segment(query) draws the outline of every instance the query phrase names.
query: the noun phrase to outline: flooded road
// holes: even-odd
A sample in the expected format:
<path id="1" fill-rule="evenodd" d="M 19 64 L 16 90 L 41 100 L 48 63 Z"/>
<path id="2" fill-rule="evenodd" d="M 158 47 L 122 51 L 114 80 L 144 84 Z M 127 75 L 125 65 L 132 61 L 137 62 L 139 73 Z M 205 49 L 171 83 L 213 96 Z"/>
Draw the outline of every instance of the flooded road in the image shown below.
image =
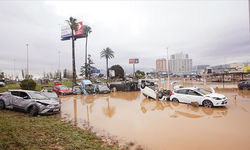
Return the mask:
<path id="1" fill-rule="evenodd" d="M 250 150 L 250 91 L 237 90 L 237 84 L 231 83 L 207 83 L 205 86 L 203 82 L 180 82 L 185 87 L 194 86 L 206 88 L 213 87 L 217 93 L 224 94 L 228 99 L 229 104 L 225 107 L 214 108 L 194 107 L 179 103 L 174 103 L 167 101 L 158 101 L 145 98 L 139 91 L 131 92 L 116 92 L 108 94 L 86 95 L 72 95 L 59 97 L 62 101 L 62 106 L 61 115 L 64 120 L 70 121 L 79 127 L 85 129 L 89 129 L 104 137 L 102 134 L 108 134 L 119 137 L 120 141 L 132 141 L 144 149 L 163 150 L 183 150 L 209 150 L 213 149 L 228 150 L 236 150 L 234 149 L 246 150 Z M 159 87 L 167 87 L 167 83 L 159 84 Z"/>

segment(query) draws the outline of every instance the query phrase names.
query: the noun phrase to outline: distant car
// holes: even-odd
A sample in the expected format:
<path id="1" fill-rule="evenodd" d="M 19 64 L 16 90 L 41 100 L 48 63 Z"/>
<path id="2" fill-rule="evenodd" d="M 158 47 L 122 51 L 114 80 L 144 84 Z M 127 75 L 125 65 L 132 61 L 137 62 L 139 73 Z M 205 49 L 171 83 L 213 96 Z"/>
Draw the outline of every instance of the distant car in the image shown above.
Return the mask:
<path id="1" fill-rule="evenodd" d="M 174 102 L 178 102 L 191 104 L 191 102 L 196 102 L 200 105 L 202 105 L 205 107 L 225 106 L 226 106 L 228 102 L 228 101 L 226 97 L 224 95 L 216 93 L 215 92 L 211 86 L 211 91 L 202 88 L 196 87 L 189 87 L 185 88 L 181 86 L 177 86 L 179 87 L 178 89 L 175 85 L 174 90 L 170 95 L 170 101 Z M 173 85 L 172 83 L 171 85 Z"/>
<path id="2" fill-rule="evenodd" d="M 48 85 L 44 85 L 46 86 L 41 86 L 41 94 L 49 98 L 57 101 L 61 104 L 61 101 L 58 96 L 57 93 L 56 94 L 53 90 L 54 86 Z"/>
<path id="3" fill-rule="evenodd" d="M 238 89 L 241 89 L 246 90 L 250 89 L 250 80 L 248 81 L 240 81 L 238 84 Z"/>
<path id="4" fill-rule="evenodd" d="M 126 81 L 122 82 L 112 82 L 109 87 L 112 91 L 114 87 L 115 87 L 117 91 L 137 91 L 138 89 L 138 82 L 129 81 Z"/>
<path id="5" fill-rule="evenodd" d="M 0 87 L 6 86 L 5 85 L 5 83 L 0 81 Z"/>
<path id="6" fill-rule="evenodd" d="M 87 95 L 90 94 L 95 94 L 96 93 L 95 88 L 95 87 L 91 82 L 90 80 L 82 80 L 80 83 L 81 88 L 83 92 L 83 94 Z"/>
<path id="7" fill-rule="evenodd" d="M 73 95 L 74 94 L 83 94 L 83 92 L 80 85 L 74 85 L 72 88 Z"/>
<path id="8" fill-rule="evenodd" d="M 106 84 L 99 84 L 95 85 L 95 87 L 96 93 L 103 94 L 110 93 L 111 92 L 109 88 L 108 88 Z"/>
<path id="9" fill-rule="evenodd" d="M 46 114 L 54 114 L 59 113 L 61 109 L 61 105 L 56 101 L 42 95 L 41 94 L 40 92 L 27 90 L 10 90 L 6 92 L 0 94 L 0 109 L 5 109 L 5 108 L 9 109 L 18 110 L 30 113 L 30 116 L 35 116 L 39 114 L 41 115 Z"/>
<path id="10" fill-rule="evenodd" d="M 62 85 L 56 85 L 55 87 L 54 85 L 53 91 L 58 95 L 67 95 L 72 94 L 72 90 L 71 92 L 70 88 L 66 87 L 68 86 Z"/>

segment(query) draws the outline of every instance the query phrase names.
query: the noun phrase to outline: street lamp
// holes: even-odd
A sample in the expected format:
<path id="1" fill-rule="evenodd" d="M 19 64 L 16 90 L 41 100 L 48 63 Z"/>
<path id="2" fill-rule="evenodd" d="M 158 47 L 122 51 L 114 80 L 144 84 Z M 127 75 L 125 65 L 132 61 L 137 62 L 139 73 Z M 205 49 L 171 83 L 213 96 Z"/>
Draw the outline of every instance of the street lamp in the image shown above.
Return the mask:
<path id="1" fill-rule="evenodd" d="M 168 72 L 168 81 L 167 88 L 169 91 L 169 77 L 170 73 L 169 68 L 168 55 L 168 47 L 166 48 L 167 50 L 167 60 Z"/>
<path id="2" fill-rule="evenodd" d="M 61 81 L 61 77 L 60 66 L 60 51 L 58 52 L 59 54 L 59 78 Z"/>
<path id="3" fill-rule="evenodd" d="M 15 58 L 14 61 L 14 71 L 13 80 L 15 80 Z"/>
<path id="4" fill-rule="evenodd" d="M 28 61 L 28 44 L 26 44 L 27 48 L 27 77 L 29 80 L 29 74 Z"/>

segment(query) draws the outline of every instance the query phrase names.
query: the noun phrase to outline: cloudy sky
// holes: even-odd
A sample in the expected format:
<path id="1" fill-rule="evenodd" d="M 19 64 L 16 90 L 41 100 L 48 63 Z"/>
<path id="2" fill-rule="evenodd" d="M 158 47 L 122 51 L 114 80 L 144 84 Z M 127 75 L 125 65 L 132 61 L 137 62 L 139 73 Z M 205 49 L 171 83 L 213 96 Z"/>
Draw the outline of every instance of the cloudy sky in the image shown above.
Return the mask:
<path id="1" fill-rule="evenodd" d="M 72 50 L 71 41 L 60 41 L 61 25 L 66 25 L 66 21 L 71 16 L 91 27 L 92 31 L 88 39 L 88 53 L 92 55 L 94 66 L 100 69 L 105 69 L 105 59 L 100 59 L 100 52 L 105 48 L 109 47 L 114 51 L 115 58 L 108 61 L 110 66 L 118 64 L 122 66 L 127 74 L 133 72 L 133 66 L 129 63 L 129 59 L 134 58 L 139 58 L 139 64 L 136 64 L 136 70 L 141 70 L 146 72 L 155 67 L 156 58 L 167 58 L 167 46 L 169 55 L 183 52 L 189 54 L 189 58 L 193 59 L 193 65 L 218 65 L 227 63 L 242 62 L 250 61 L 249 28 L 249 15 L 248 0 L 213 0 L 207 1 L 203 0 L 199 1 L 195 0 L 179 1 L 170 0 L 160 1 L 51 1 L 1 1 L 0 3 L 0 16 L 1 20 L 0 27 L 1 31 L 0 38 L 0 71 L 5 72 L 5 75 L 11 75 L 17 72 L 21 78 L 21 70 L 27 68 L 27 47 L 28 49 L 28 55 L 29 73 L 37 77 L 41 77 L 44 72 L 54 72 L 59 69 L 59 57 L 60 59 L 60 70 L 66 69 L 72 70 Z M 85 63 L 85 39 L 79 39 L 75 42 L 76 64 L 77 73 L 80 73 L 80 67 Z"/>

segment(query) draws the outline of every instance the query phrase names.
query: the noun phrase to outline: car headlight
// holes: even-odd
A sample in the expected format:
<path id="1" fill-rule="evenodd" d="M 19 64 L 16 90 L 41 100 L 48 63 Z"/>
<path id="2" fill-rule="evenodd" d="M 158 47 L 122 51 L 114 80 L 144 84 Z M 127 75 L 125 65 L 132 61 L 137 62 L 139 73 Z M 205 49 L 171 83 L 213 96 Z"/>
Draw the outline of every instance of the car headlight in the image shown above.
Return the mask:
<path id="1" fill-rule="evenodd" d="M 47 105 L 48 108 L 53 108 L 55 106 L 53 105 Z"/>
<path id="2" fill-rule="evenodd" d="M 220 98 L 216 97 L 212 97 L 213 99 L 218 100 L 223 100 Z"/>

